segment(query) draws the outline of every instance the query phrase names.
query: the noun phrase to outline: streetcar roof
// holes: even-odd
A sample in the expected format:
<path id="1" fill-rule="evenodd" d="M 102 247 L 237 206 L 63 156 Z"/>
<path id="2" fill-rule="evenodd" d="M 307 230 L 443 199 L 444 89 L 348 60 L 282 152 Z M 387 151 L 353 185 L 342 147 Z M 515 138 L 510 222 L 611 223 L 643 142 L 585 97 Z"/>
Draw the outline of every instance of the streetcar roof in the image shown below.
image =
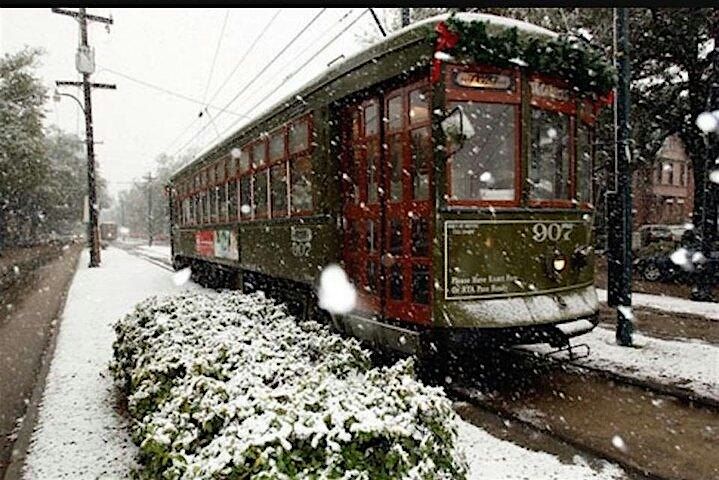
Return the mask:
<path id="1" fill-rule="evenodd" d="M 172 174 L 171 180 L 185 172 L 216 157 L 217 151 L 241 137 L 247 132 L 282 112 L 298 105 L 333 81 L 362 66 L 375 60 L 386 52 L 388 47 L 403 48 L 422 41 L 428 41 L 428 35 L 438 23 L 448 20 L 453 15 L 447 13 L 433 16 L 413 23 L 396 31 L 321 72 L 294 91 L 270 106 L 250 120 L 235 129 L 221 140 L 199 154 L 190 162 L 182 166 Z M 556 38 L 558 34 L 550 30 L 525 21 L 489 14 L 460 12 L 453 17 L 463 22 L 485 22 L 489 30 L 500 30 L 517 28 L 519 34 L 528 36 Z"/>

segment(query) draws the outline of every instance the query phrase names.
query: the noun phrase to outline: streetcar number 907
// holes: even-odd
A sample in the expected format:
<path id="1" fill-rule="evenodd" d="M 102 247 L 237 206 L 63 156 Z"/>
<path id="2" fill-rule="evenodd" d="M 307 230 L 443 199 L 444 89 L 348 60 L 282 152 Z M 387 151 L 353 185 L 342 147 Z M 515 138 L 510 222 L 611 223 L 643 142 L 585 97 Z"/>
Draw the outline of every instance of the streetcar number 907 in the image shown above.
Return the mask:
<path id="1" fill-rule="evenodd" d="M 570 236 L 573 229 L 574 225 L 570 223 L 537 223 L 532 226 L 533 240 L 536 242 L 543 242 L 547 240 L 554 241 L 558 241 L 561 239 L 566 240 L 570 240 Z"/>

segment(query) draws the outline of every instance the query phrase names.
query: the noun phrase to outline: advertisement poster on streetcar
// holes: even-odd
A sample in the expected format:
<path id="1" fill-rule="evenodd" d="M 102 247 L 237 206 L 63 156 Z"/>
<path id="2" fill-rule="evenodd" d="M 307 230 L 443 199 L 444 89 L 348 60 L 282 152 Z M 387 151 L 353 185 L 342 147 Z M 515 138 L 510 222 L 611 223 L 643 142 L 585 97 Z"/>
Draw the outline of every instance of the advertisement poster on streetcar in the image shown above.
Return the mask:
<path id="1" fill-rule="evenodd" d="M 213 230 L 202 230 L 196 232 L 195 237 L 195 249 L 196 253 L 202 256 L 207 256 L 209 257 L 214 256 L 215 249 L 214 232 Z"/>
<path id="2" fill-rule="evenodd" d="M 214 245 L 215 256 L 219 258 L 223 258 L 235 260 L 239 259 L 236 233 L 231 230 L 215 230 Z"/>

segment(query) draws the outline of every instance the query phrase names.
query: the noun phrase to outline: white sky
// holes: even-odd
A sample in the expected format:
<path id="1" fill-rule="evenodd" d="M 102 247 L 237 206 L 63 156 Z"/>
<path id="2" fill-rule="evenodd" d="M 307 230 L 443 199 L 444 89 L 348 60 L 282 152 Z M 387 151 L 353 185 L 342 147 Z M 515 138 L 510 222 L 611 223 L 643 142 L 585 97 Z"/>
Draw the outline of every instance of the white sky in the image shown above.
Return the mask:
<path id="1" fill-rule="evenodd" d="M 222 89 L 217 91 L 278 8 L 194 9 L 171 8 L 153 9 L 115 8 L 90 8 L 87 13 L 113 17 L 114 23 L 107 34 L 104 24 L 89 21 L 89 44 L 95 48 L 96 71 L 91 77 L 92 82 L 117 84 L 117 90 L 93 90 L 93 119 L 97 157 L 101 173 L 108 181 L 112 196 L 154 168 L 156 157 L 161 153 L 176 154 L 203 127 L 208 127 L 186 147 L 205 148 L 217 140 L 217 133 L 206 114 L 198 118 L 201 105 L 148 87 L 114 73 L 118 72 L 201 102 L 204 98 L 216 107 L 223 107 L 322 9 L 316 8 L 282 9 L 271 27 Z M 314 54 L 365 9 L 355 8 L 342 22 L 337 23 L 350 9 L 332 8 L 326 10 L 308 30 L 256 81 L 227 108 L 232 112 L 248 114 L 247 110 L 270 92 L 274 92 L 267 101 L 249 114 L 254 117 L 326 68 L 327 63 L 341 55 L 349 56 L 361 47 L 358 36 L 381 37 L 371 15 L 367 13 L 341 37 L 319 55 Z M 0 10 L 0 53 L 15 53 L 25 45 L 43 48 L 46 52 L 36 73 L 52 93 L 56 80 L 79 80 L 74 58 L 79 38 L 79 24 L 70 17 L 52 13 L 50 8 L 28 9 L 4 9 Z M 84 138 L 84 121 L 77 103 L 63 96 L 59 103 L 48 100 L 46 122 Z M 217 128 L 223 138 L 246 121 L 242 120 L 230 130 L 225 131 L 239 116 L 209 107 Z M 206 96 L 205 92 L 222 25 L 229 11 L 227 22 Z M 299 73 L 285 82 L 284 78 L 313 56 L 312 61 Z M 83 98 L 80 89 L 65 86 L 61 91 Z M 375 9 L 384 25 L 390 9 Z"/>

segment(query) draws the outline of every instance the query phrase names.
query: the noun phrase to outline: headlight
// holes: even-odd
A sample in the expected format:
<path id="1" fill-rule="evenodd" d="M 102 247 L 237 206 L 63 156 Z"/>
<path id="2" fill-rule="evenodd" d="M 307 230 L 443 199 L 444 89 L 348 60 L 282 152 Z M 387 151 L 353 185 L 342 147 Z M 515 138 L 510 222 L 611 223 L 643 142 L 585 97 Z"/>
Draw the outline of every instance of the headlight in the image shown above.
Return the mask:
<path id="1" fill-rule="evenodd" d="M 554 257 L 552 264 L 553 267 L 556 272 L 561 272 L 565 269 L 566 265 L 567 262 L 565 257 L 564 256 Z"/>

